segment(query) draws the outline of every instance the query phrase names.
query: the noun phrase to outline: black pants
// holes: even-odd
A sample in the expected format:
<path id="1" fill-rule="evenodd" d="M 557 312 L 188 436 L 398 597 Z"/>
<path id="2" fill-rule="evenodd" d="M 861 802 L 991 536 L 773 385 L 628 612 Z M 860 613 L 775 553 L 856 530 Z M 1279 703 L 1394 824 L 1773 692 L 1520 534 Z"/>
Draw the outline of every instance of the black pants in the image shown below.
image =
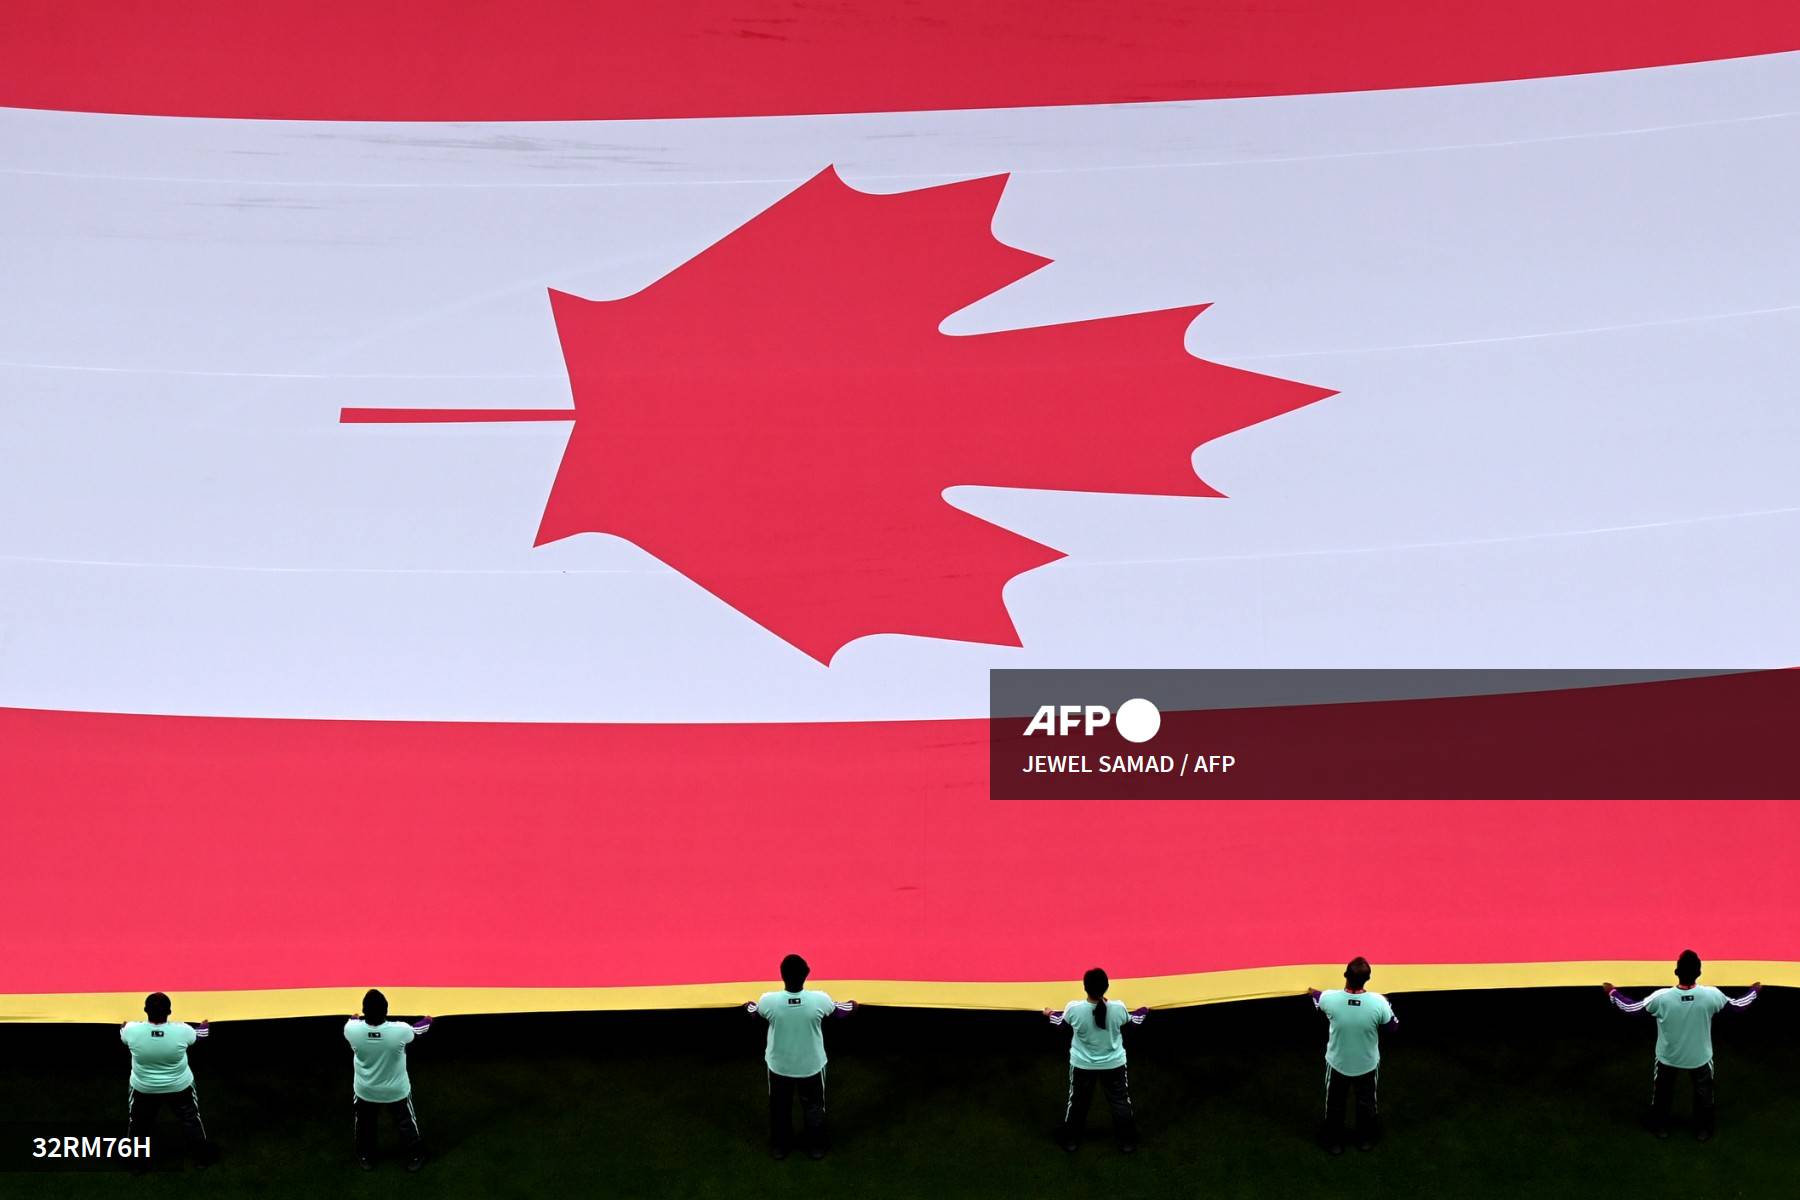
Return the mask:
<path id="1" fill-rule="evenodd" d="M 1115 1138 L 1122 1144 L 1131 1145 L 1136 1143 L 1136 1128 L 1129 1090 L 1128 1069 L 1123 1066 L 1102 1071 L 1071 1066 L 1069 1070 L 1069 1092 L 1063 1121 L 1057 1134 L 1065 1144 L 1079 1141 L 1085 1132 L 1086 1118 L 1096 1086 L 1103 1090 L 1111 1111 Z"/>
<path id="2" fill-rule="evenodd" d="M 1373 1142 L 1380 1135 L 1377 1099 L 1378 1069 L 1356 1076 L 1347 1076 L 1327 1066 L 1325 1113 L 1323 1135 L 1328 1146 L 1340 1146 L 1344 1143 L 1346 1094 L 1355 1092 L 1356 1130 L 1359 1142 Z"/>
<path id="3" fill-rule="evenodd" d="M 362 1159 L 373 1159 L 377 1150 L 379 1117 L 383 1109 L 389 1113 L 398 1128 L 403 1148 L 409 1157 L 417 1157 L 422 1151 L 422 1138 L 410 1096 L 403 1100 L 392 1102 L 378 1102 L 354 1098 L 354 1139 L 357 1156 Z"/>
<path id="4" fill-rule="evenodd" d="M 791 1077 L 768 1072 L 768 1085 L 770 1134 L 772 1148 L 784 1151 L 791 1149 L 793 1140 L 792 1113 L 794 1097 L 798 1095 L 803 1112 L 805 1145 L 809 1149 L 826 1149 L 825 1075 L 822 1071 L 809 1077 Z"/>
<path id="5" fill-rule="evenodd" d="M 199 1111 L 197 1091 L 192 1086 L 176 1092 L 164 1093 L 143 1092 L 135 1089 L 128 1089 L 128 1137 L 152 1135 L 158 1112 L 166 1103 L 181 1125 L 186 1146 L 199 1161 L 211 1161 L 213 1147 L 207 1136 Z"/>
<path id="6" fill-rule="evenodd" d="M 1697 1132 L 1711 1133 L 1715 1127 L 1715 1080 L 1713 1067 L 1710 1062 L 1698 1068 L 1683 1069 L 1656 1062 L 1653 1068 L 1653 1089 L 1650 1122 L 1653 1129 L 1660 1132 L 1668 1129 L 1678 1076 L 1685 1074 L 1691 1077 L 1694 1102 L 1694 1125 Z"/>

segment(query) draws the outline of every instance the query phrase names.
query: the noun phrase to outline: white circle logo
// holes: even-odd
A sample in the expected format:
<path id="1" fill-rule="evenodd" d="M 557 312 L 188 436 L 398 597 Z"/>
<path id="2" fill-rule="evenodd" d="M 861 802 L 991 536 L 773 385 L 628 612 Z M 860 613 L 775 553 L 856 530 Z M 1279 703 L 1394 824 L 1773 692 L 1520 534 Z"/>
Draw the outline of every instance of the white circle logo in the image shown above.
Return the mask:
<path id="1" fill-rule="evenodd" d="M 1143 743 L 1154 737 L 1160 729 L 1161 717 L 1155 704 L 1145 698 L 1133 698 L 1122 703 L 1117 711 L 1114 725 L 1121 737 L 1132 743 Z"/>

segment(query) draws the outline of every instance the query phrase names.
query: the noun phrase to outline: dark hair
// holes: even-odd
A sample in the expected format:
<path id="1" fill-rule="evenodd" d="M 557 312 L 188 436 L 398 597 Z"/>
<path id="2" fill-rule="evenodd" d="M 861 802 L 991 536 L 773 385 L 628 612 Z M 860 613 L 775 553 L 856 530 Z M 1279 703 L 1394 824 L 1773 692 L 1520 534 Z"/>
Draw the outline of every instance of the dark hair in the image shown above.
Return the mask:
<path id="1" fill-rule="evenodd" d="M 1680 955 L 1675 965 L 1675 973 L 1679 982 L 1685 985 L 1691 985 L 1698 979 L 1702 970 L 1702 962 L 1697 953 L 1691 949 L 1686 949 Z"/>
<path id="2" fill-rule="evenodd" d="M 810 973 L 810 967 L 804 958 L 797 954 L 788 954 L 780 963 L 780 974 L 785 987 L 790 992 L 801 991 Z"/>
<path id="3" fill-rule="evenodd" d="M 159 992 L 148 994 L 144 1002 L 144 1011 L 153 1023 L 158 1023 L 167 1019 L 170 1014 L 172 1007 L 170 999 L 166 994 Z"/>
<path id="4" fill-rule="evenodd" d="M 364 1019 L 374 1024 L 382 1023 L 388 1016 L 388 1001 L 384 994 L 378 989 L 370 989 L 365 994 L 362 1007 Z"/>
<path id="5" fill-rule="evenodd" d="M 1353 988 L 1360 988 L 1367 983 L 1372 973 L 1370 965 L 1366 959 L 1359 955 L 1351 960 L 1345 968 L 1344 975 L 1347 984 Z"/>
<path id="6" fill-rule="evenodd" d="M 1107 1009 L 1104 998 L 1109 986 L 1109 978 L 1103 969 L 1096 967 L 1090 969 L 1084 974 L 1083 983 L 1086 994 L 1093 1003 L 1096 1028 L 1106 1029 Z M 1096 1001 L 1095 997 L 1103 998 Z"/>

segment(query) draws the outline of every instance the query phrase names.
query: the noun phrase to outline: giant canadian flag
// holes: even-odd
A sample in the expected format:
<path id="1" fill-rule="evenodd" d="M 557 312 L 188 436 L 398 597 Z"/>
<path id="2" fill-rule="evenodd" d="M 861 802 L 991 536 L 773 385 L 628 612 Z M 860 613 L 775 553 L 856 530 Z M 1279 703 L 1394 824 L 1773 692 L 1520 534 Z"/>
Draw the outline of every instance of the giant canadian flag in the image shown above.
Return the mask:
<path id="1" fill-rule="evenodd" d="M 1692 943 L 1716 982 L 1800 982 L 1800 810 L 1783 801 L 996 802 L 987 796 L 987 673 L 1002 667 L 1784 667 L 1800 660 L 1800 13 L 1792 4 L 1438 3 L 739 3 L 63 4 L 26 0 L 0 35 L 0 744 L 0 1015 L 117 1020 L 149 989 L 202 994 L 210 1017 L 337 1012 L 370 984 L 430 1012 L 713 1004 L 741 999 L 791 949 L 867 1002 L 1039 1007 L 1098 961 L 1133 1001 L 1175 1004 L 1299 990 L 1360 952 L 1393 988 L 1654 980 Z"/>

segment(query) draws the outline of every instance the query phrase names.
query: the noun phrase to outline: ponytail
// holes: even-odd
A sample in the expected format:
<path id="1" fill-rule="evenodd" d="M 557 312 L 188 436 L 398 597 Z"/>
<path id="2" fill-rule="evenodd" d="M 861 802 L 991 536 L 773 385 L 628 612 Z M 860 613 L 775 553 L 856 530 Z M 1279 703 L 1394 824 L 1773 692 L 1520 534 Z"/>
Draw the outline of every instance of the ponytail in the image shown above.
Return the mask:
<path id="1" fill-rule="evenodd" d="M 1105 995 L 1109 986 L 1109 980 L 1105 971 L 1097 967 L 1088 970 L 1084 975 L 1083 984 L 1087 996 L 1094 1009 L 1094 1020 L 1096 1028 L 1102 1030 L 1106 1029 L 1108 1010 Z"/>

